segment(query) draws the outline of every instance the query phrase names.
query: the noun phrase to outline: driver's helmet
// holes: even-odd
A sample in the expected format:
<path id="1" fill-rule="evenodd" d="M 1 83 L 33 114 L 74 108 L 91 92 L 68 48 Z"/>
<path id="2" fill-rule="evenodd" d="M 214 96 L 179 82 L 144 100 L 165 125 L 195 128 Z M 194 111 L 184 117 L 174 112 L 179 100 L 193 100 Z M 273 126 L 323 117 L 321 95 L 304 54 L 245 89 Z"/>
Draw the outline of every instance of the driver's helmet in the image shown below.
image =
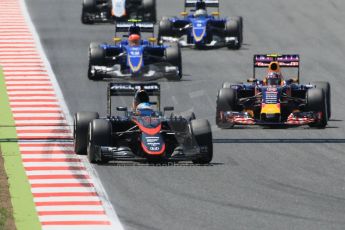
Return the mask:
<path id="1" fill-rule="evenodd" d="M 272 86 L 278 86 L 282 84 L 283 78 L 280 72 L 276 72 L 272 71 L 273 72 L 269 72 L 263 82 L 265 84 L 263 85 Z"/>
<path id="2" fill-rule="evenodd" d="M 154 110 L 151 104 L 147 102 L 143 102 L 145 103 L 141 103 L 137 106 L 136 111 L 136 113 L 141 116 L 152 116 L 154 114 Z"/>
<path id="3" fill-rule="evenodd" d="M 140 41 L 141 38 L 139 34 L 131 34 L 128 38 L 129 45 L 132 46 L 139 45 Z"/>
<path id="4" fill-rule="evenodd" d="M 196 2 L 195 9 L 197 10 L 202 9 L 206 10 L 206 4 L 203 0 L 199 0 Z"/>
<path id="5" fill-rule="evenodd" d="M 140 32 L 140 27 L 136 25 L 132 25 L 131 27 L 130 25 L 129 32 L 129 36 L 133 34 L 137 34 L 140 35 L 141 33 L 140 34 L 141 30 Z"/>
<path id="6" fill-rule="evenodd" d="M 207 11 L 204 9 L 198 9 L 200 10 L 196 10 L 194 14 L 194 17 L 207 17 Z"/>

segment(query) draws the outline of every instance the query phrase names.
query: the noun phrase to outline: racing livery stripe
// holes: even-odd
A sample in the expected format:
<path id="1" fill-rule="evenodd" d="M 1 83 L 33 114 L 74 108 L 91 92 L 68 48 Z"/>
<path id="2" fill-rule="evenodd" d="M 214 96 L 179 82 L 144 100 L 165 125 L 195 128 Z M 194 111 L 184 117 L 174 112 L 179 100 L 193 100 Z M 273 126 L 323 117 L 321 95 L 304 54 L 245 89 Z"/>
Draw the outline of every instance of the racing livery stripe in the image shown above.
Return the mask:
<path id="1" fill-rule="evenodd" d="M 50 67 L 45 58 L 31 25 L 31 20 L 25 17 L 26 9 L 24 0 L 3 0 L 0 4 L 0 64 L 3 70 L 5 86 L 15 125 L 21 159 L 30 187 L 37 214 L 42 229 L 57 229 L 61 230 L 74 229 L 92 230 L 96 229 L 122 229 L 121 224 L 114 221 L 117 217 L 110 217 L 105 208 L 96 186 L 96 182 L 90 175 L 81 158 L 74 153 L 72 139 L 72 132 L 65 114 L 66 110 L 61 107 L 52 74 Z M 24 229 L 19 226 L 18 230 Z"/>

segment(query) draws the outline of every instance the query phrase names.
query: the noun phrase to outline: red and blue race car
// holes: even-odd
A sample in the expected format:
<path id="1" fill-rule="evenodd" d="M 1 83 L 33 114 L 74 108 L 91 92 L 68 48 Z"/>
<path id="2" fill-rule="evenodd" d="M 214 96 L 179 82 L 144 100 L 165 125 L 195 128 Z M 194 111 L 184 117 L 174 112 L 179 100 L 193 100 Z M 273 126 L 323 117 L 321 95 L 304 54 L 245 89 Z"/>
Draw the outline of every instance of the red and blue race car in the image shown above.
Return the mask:
<path id="1" fill-rule="evenodd" d="M 223 83 L 223 87 L 218 91 L 216 113 L 216 124 L 221 128 L 231 128 L 235 125 L 251 125 L 276 126 L 290 126 L 309 125 L 310 127 L 325 128 L 331 115 L 331 88 L 328 82 L 319 81 L 307 84 L 300 84 L 299 72 L 300 64 L 300 56 L 296 54 L 289 55 L 280 55 L 274 54 L 268 55 L 260 54 L 254 56 L 254 74 L 253 78 L 249 79 L 247 84 L 239 83 L 231 83 L 227 82 Z M 281 68 L 297 69 L 297 76 L 289 78 L 283 77 Z M 255 77 L 257 68 L 267 68 L 264 79 L 260 80 Z"/>

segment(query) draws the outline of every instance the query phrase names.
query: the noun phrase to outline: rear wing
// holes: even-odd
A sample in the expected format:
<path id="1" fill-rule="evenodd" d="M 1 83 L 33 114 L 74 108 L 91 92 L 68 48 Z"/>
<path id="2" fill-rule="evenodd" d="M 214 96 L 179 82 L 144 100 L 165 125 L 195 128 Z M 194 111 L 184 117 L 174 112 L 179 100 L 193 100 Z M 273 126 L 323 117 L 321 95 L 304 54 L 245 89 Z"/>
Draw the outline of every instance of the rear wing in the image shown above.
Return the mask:
<path id="1" fill-rule="evenodd" d="M 255 78 L 256 70 L 256 68 L 268 68 L 271 62 L 278 62 L 280 67 L 283 68 L 297 68 L 298 73 L 297 74 L 297 80 L 299 83 L 300 67 L 300 56 L 297 54 L 285 54 L 281 55 L 277 54 L 255 54 L 253 58 L 253 78 Z"/>
<path id="2" fill-rule="evenodd" d="M 154 33 L 154 25 L 153 23 L 145 22 L 117 22 L 115 25 L 115 33 L 122 32 L 128 32 L 131 27 L 138 27 L 140 30 L 140 32 Z"/>
<path id="3" fill-rule="evenodd" d="M 210 7 L 219 8 L 219 0 L 204 0 L 204 1 L 206 5 L 206 7 Z M 195 7 L 196 4 L 198 0 L 185 0 L 185 8 L 186 8 L 189 7 L 187 8 Z"/>
<path id="4" fill-rule="evenodd" d="M 130 96 L 134 97 L 135 93 L 139 90 L 145 90 L 149 96 L 156 96 L 157 98 L 157 107 L 160 112 L 160 85 L 157 83 L 116 83 L 112 82 L 108 84 L 107 95 L 107 114 L 111 117 L 112 99 L 110 99 L 114 96 Z"/>

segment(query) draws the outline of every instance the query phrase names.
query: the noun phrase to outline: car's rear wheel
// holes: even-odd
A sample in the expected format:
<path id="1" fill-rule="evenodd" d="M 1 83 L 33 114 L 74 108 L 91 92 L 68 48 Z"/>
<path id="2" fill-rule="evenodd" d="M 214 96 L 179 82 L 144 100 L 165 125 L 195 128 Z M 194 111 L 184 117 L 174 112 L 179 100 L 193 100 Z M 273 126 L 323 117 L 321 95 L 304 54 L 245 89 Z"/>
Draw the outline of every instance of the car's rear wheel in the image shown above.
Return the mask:
<path id="1" fill-rule="evenodd" d="M 188 121 L 191 121 L 196 119 L 196 117 L 195 113 L 190 111 L 185 111 L 187 112 L 173 113 L 172 112 L 172 117 L 176 117 L 177 118 L 181 117 Z"/>
<path id="2" fill-rule="evenodd" d="M 321 120 L 315 123 L 310 124 L 309 126 L 312 127 L 321 128 L 325 128 L 327 124 L 328 120 L 326 95 L 325 94 L 323 90 L 318 88 L 312 88 L 307 91 L 306 98 L 306 106 L 305 110 L 308 111 L 317 112 L 321 112 Z"/>
<path id="3" fill-rule="evenodd" d="M 89 16 L 91 15 L 89 14 L 94 14 L 96 12 L 97 8 L 96 0 L 83 0 L 82 3 L 82 11 L 81 20 L 83 24 L 93 24 L 94 22 L 93 18 Z"/>
<path id="4" fill-rule="evenodd" d="M 232 128 L 234 125 L 230 123 L 226 122 L 222 120 L 221 113 L 228 111 L 235 111 L 237 107 L 236 104 L 237 93 L 235 89 L 229 88 L 223 88 L 221 89 L 220 89 L 217 96 L 216 107 L 216 123 L 218 127 L 223 129 L 228 128 Z"/>
<path id="5" fill-rule="evenodd" d="M 87 156 L 90 163 L 98 163 L 96 162 L 106 163 L 108 159 L 102 159 L 102 155 L 99 155 L 101 146 L 111 146 L 111 141 L 112 129 L 111 122 L 107 120 L 103 119 L 96 119 L 89 123 L 88 136 Z"/>
<path id="6" fill-rule="evenodd" d="M 328 82 L 320 81 L 317 81 L 312 83 L 316 88 L 323 89 L 324 92 L 326 97 L 327 107 L 327 111 L 328 119 L 332 118 L 331 117 L 331 90 L 330 83 Z"/>
<path id="7" fill-rule="evenodd" d="M 233 17 L 235 18 L 230 18 L 225 24 L 225 33 L 227 37 L 237 37 L 238 39 L 238 43 L 234 45 L 229 45 L 228 48 L 231 49 L 240 49 L 241 47 L 243 38 L 242 37 L 242 28 L 241 24 L 242 22 L 241 17 Z"/>
<path id="8" fill-rule="evenodd" d="M 171 46 L 167 47 L 165 51 L 166 61 L 172 65 L 177 67 L 179 72 L 175 79 L 172 80 L 179 80 L 181 79 L 183 75 L 182 71 L 182 58 L 180 45 L 177 43 L 173 43 Z"/>
<path id="9" fill-rule="evenodd" d="M 158 29 L 158 40 L 161 41 L 161 37 L 165 36 L 170 37 L 168 36 L 173 36 L 172 30 L 173 26 L 173 23 L 168 19 L 170 18 L 164 18 L 159 22 Z"/>
<path id="10" fill-rule="evenodd" d="M 145 11 L 149 13 L 149 19 L 147 19 L 151 22 L 155 23 L 157 21 L 156 4 L 156 0 L 143 0 L 143 7 Z"/>
<path id="11" fill-rule="evenodd" d="M 93 120 L 99 118 L 99 114 L 96 112 L 79 112 L 74 115 L 74 134 L 73 132 L 74 138 L 74 148 L 75 152 L 79 155 L 86 154 L 87 146 L 87 136 L 89 123 Z"/>
<path id="12" fill-rule="evenodd" d="M 231 88 L 232 85 L 242 85 L 243 83 L 244 82 L 236 81 L 234 83 L 228 82 L 223 82 L 222 87 L 223 88 Z"/>
<path id="13" fill-rule="evenodd" d="M 100 43 L 93 42 L 90 44 L 89 51 L 89 57 L 88 74 L 88 78 L 91 80 L 96 80 L 100 79 L 96 76 L 91 74 L 91 67 L 95 65 L 105 65 L 105 51 L 101 46 L 100 48 Z"/>
<path id="14" fill-rule="evenodd" d="M 212 134 L 211 127 L 208 121 L 208 120 L 203 119 L 200 119 L 196 120 L 192 120 L 190 124 L 191 130 L 197 144 L 200 148 L 200 152 L 202 155 L 201 157 L 193 161 L 194 164 L 208 164 L 212 161 L 213 157 L 213 149 Z"/>

